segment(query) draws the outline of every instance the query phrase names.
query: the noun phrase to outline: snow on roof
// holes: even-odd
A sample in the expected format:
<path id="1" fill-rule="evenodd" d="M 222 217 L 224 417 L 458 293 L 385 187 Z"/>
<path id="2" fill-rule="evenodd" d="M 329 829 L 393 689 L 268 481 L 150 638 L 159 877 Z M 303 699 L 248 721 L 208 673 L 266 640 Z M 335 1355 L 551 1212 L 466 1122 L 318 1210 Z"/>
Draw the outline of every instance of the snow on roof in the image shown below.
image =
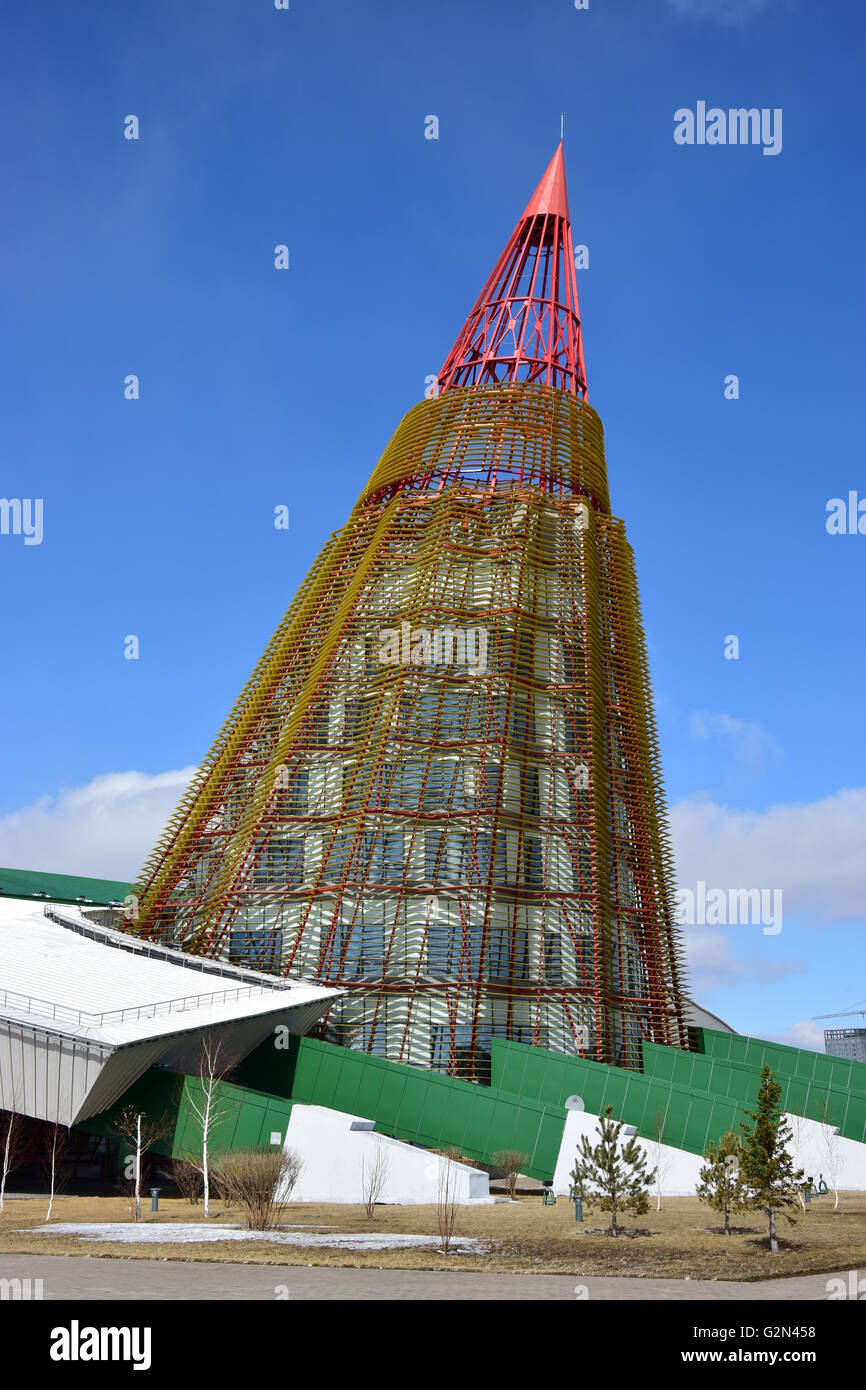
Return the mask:
<path id="1" fill-rule="evenodd" d="M 209 974 L 199 961 L 172 950 L 148 951 L 145 945 L 110 929 L 96 926 L 71 908 L 0 899 L 0 1016 L 45 1028 L 55 1024 L 58 1030 L 97 1042 L 116 1045 L 268 1014 L 288 1013 L 297 1007 L 321 1004 L 321 1012 L 340 991 L 307 982 L 283 979 L 222 965 Z"/>

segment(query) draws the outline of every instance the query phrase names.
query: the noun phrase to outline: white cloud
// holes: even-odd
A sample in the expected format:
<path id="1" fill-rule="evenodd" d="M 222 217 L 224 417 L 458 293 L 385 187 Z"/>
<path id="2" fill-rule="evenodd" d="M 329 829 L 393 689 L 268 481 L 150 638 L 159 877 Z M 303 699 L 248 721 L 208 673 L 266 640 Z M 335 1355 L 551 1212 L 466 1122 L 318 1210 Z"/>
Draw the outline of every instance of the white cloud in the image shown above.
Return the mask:
<path id="1" fill-rule="evenodd" d="M 701 880 L 713 888 L 782 888 L 784 920 L 802 914 L 817 924 L 862 920 L 866 898 L 866 787 L 840 791 L 816 802 L 779 804 L 760 812 L 739 810 L 699 797 L 684 799 L 671 808 L 671 821 L 679 885 L 689 888 Z"/>
<path id="2" fill-rule="evenodd" d="M 748 983 L 766 986 L 804 972 L 806 967 L 801 961 L 787 958 L 764 959 L 754 953 L 738 956 L 733 948 L 743 940 L 740 929 L 714 931 L 707 928 L 686 928 L 683 933 L 688 960 L 687 985 L 689 995 L 700 1003 L 706 1003 L 714 991 Z"/>
<path id="3" fill-rule="evenodd" d="M 96 777 L 84 787 L 60 790 L 56 795 L 46 795 L 27 807 L 0 818 L 0 864 L 6 867 L 95 876 L 131 881 L 142 867 L 195 771 L 193 767 L 151 775 L 138 772 L 117 772 Z"/>
<path id="4" fill-rule="evenodd" d="M 808 1050 L 824 1052 L 824 1038 L 822 1026 L 808 1019 L 794 1024 L 778 1040 L 791 1046 Z"/>
<path id="5" fill-rule="evenodd" d="M 724 740 L 729 746 L 734 760 L 741 769 L 750 772 L 760 772 L 768 762 L 778 760 L 782 755 L 780 747 L 766 729 L 758 721 L 738 718 L 729 714 L 706 711 L 696 711 L 690 717 L 689 730 L 692 737 L 702 741 L 713 739 Z"/>
<path id="6" fill-rule="evenodd" d="M 699 19 L 708 19 L 727 25 L 736 25 L 756 17 L 770 8 L 777 0 L 669 0 L 669 4 L 678 15 L 688 18 Z"/>
<path id="7" fill-rule="evenodd" d="M 735 984 L 741 981 L 747 970 L 745 963 L 737 959 L 733 953 L 731 939 L 721 932 L 693 929 L 684 932 L 688 963 L 687 984 L 689 995 L 701 1002 L 714 990 Z"/>
<path id="8" fill-rule="evenodd" d="M 866 788 L 853 788 L 810 803 L 779 804 L 760 812 L 736 809 L 704 797 L 689 797 L 672 806 L 671 817 L 678 885 L 694 892 L 699 881 L 710 888 L 781 890 L 783 935 L 766 940 L 788 942 L 785 932 L 795 918 L 813 927 L 862 920 L 866 898 Z M 804 961 L 765 953 L 756 944 L 763 938 L 760 925 L 716 929 L 701 927 L 685 931 L 690 991 L 699 1000 L 711 998 L 714 990 L 747 985 L 767 986 L 807 968 Z M 784 1041 L 809 1047 L 822 1046 L 822 1029 L 806 1022 L 795 1025 Z"/>

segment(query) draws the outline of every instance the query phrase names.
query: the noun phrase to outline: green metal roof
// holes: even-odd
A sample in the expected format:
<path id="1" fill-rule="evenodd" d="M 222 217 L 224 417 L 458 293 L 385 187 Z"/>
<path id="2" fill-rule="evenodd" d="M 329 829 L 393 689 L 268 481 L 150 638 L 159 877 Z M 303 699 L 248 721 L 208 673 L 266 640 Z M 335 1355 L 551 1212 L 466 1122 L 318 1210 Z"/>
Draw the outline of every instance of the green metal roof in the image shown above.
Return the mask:
<path id="1" fill-rule="evenodd" d="M 90 903 L 96 905 L 105 905 L 121 901 L 132 890 L 132 885 L 126 882 L 45 872 L 0 868 L 0 897 L 74 904 Z"/>

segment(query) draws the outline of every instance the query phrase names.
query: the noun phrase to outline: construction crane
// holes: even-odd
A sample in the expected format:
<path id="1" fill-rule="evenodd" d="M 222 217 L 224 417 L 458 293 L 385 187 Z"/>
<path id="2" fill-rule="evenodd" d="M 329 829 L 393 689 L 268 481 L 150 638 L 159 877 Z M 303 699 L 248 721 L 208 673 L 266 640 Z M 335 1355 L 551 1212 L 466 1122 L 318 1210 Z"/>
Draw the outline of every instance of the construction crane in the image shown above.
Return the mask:
<path id="1" fill-rule="evenodd" d="M 816 1021 L 856 1015 L 866 1017 L 866 1007 L 860 1008 L 856 1006 L 845 1011 L 841 1011 L 824 1015 L 813 1016 L 812 1021 Z"/>

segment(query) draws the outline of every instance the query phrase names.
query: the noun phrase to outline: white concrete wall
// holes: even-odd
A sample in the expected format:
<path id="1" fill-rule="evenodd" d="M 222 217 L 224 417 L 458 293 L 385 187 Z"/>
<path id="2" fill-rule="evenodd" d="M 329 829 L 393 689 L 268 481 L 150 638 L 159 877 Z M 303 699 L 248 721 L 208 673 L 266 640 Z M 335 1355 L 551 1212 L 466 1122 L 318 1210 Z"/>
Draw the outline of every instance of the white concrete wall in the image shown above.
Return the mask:
<path id="1" fill-rule="evenodd" d="M 662 1168 L 662 1195 L 694 1195 L 702 1161 L 701 1157 L 667 1145 L 656 1146 L 639 1137 L 638 1145 L 647 1154 L 647 1171 L 658 1165 Z M 587 1135 L 593 1144 L 598 1142 L 598 1116 L 581 1110 L 569 1109 L 567 1115 L 552 1187 L 557 1196 L 567 1196 L 570 1188 L 570 1175 L 574 1166 L 577 1149 L 583 1135 Z M 621 1133 L 621 1143 L 636 1133 L 634 1126 L 625 1125 Z M 655 1181 L 652 1185 L 653 1194 L 657 1191 Z M 660 1148 L 661 1158 L 657 1156 L 656 1148 Z"/>
<path id="2" fill-rule="evenodd" d="M 787 1118 L 793 1134 L 789 1148 L 797 1166 L 803 1169 L 807 1175 L 812 1177 L 817 1186 L 821 1173 L 831 1190 L 830 1161 L 824 1127 L 818 1122 L 788 1114 Z M 828 1127 L 835 1140 L 838 1156 L 837 1182 L 839 1191 L 847 1190 L 866 1191 L 866 1144 L 840 1136 L 833 1127 Z"/>
<path id="3" fill-rule="evenodd" d="M 373 1132 L 373 1121 L 323 1107 L 294 1104 L 284 1142 L 302 1158 L 305 1167 L 290 1199 L 294 1202 L 340 1203 L 361 1204 L 363 1200 L 362 1165 L 366 1163 L 368 1173 L 379 1151 L 387 1162 L 388 1174 L 379 1201 L 395 1204 L 436 1204 L 446 1160 L 425 1150 Z M 489 1179 L 485 1172 L 452 1161 L 451 1167 L 458 1203 L 489 1199 Z"/>
<path id="4" fill-rule="evenodd" d="M 662 1170 L 661 1195 L 694 1195 L 703 1161 L 701 1156 L 666 1145 L 657 1146 L 639 1136 L 637 1143 L 646 1153 L 648 1171 L 660 1163 Z M 788 1114 L 787 1119 L 794 1133 L 794 1139 L 790 1147 L 797 1165 L 817 1183 L 821 1173 L 831 1189 L 830 1166 L 821 1124 Z M 569 1107 L 552 1187 L 557 1195 L 567 1196 L 577 1148 L 584 1133 L 595 1144 L 598 1140 L 598 1116 Z M 838 1186 L 840 1190 L 866 1191 L 866 1144 L 836 1136 L 839 1155 Z M 635 1133 L 634 1127 L 625 1125 L 620 1138 L 625 1139 Z M 651 1192 L 658 1191 L 654 1181 Z"/>

